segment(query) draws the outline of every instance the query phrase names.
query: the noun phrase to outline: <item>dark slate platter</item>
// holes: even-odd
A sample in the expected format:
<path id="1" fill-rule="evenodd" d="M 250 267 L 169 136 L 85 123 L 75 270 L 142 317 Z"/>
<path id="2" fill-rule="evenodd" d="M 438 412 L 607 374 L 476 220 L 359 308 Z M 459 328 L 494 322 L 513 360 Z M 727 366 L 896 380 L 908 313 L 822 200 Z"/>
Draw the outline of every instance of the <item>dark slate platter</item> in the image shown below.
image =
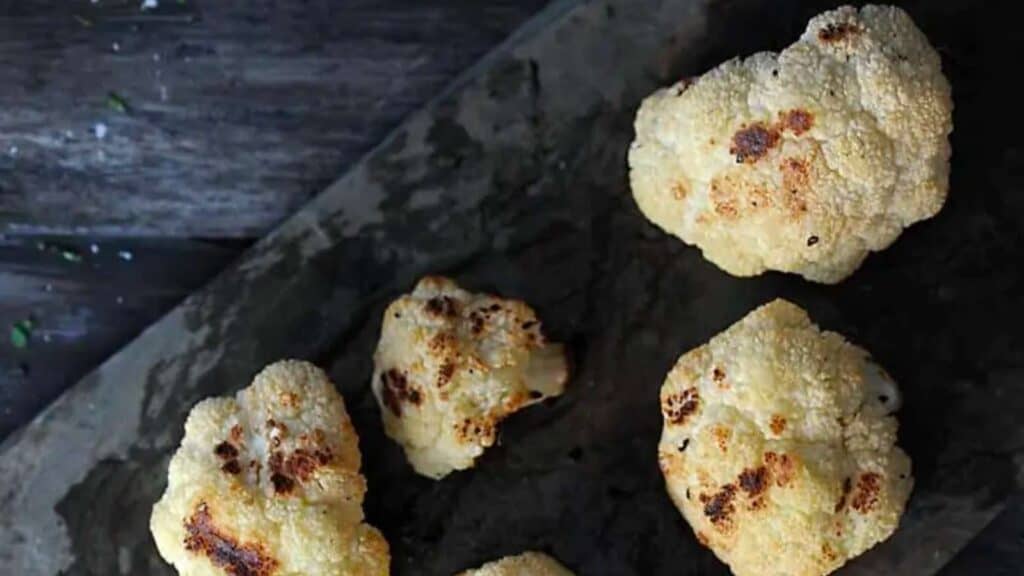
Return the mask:
<path id="1" fill-rule="evenodd" d="M 699 72 L 733 55 L 783 47 L 797 37 L 809 16 L 832 5 L 826 2 L 619 1 L 555 3 L 374 150 L 356 167 L 226 271 L 91 374 L 0 448 L 0 564 L 11 574 L 171 574 L 156 555 L 147 530 L 150 506 L 164 488 L 165 468 L 191 404 L 204 397 L 238 390 L 265 363 L 284 357 L 303 357 L 327 366 L 345 397 L 359 431 L 370 488 L 366 513 L 391 541 L 394 574 L 447 575 L 490 558 L 531 548 L 547 549 L 582 575 L 728 574 L 697 542 L 664 493 L 654 453 L 660 426 L 656 392 L 674 359 L 770 298 L 785 296 L 808 308 L 815 319 L 871 350 L 902 384 L 901 442 L 913 458 L 917 486 L 898 534 L 841 571 L 841 575 L 933 574 L 1004 506 L 1021 474 L 1024 325 L 1024 261 L 1021 119 L 1006 115 L 1016 96 L 1002 84 L 1013 59 L 1014 17 L 966 0 L 911 3 L 908 8 L 942 53 L 957 104 L 951 200 L 936 219 L 916 226 L 842 285 L 829 288 L 774 274 L 752 279 L 731 278 L 645 222 L 629 197 L 624 161 L 636 104 L 656 85 Z M 504 425 L 500 446 L 489 451 L 476 468 L 435 483 L 412 475 L 398 448 L 384 437 L 369 389 L 370 359 L 384 305 L 426 272 L 451 274 L 467 286 L 523 298 L 536 305 L 551 335 L 569 343 L 577 369 L 566 396 L 515 416 Z"/>

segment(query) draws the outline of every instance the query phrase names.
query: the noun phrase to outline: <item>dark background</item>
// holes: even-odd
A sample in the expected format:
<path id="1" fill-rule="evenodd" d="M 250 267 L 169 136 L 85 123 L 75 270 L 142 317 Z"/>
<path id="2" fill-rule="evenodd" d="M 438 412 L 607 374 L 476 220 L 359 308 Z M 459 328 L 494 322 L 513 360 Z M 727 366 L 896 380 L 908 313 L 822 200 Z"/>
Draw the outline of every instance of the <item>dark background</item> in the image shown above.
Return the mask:
<path id="1" fill-rule="evenodd" d="M 162 0 L 156 10 L 140 11 L 141 0 L 0 0 L 0 329 L 0 440 L 33 416 L 38 410 L 223 268 L 255 240 L 327 186 L 394 127 L 548 2 L 544 0 L 390 0 L 300 1 L 237 0 L 195 1 Z M 33 321 L 28 347 L 14 348 L 9 333 L 14 322 Z M 103 139 L 96 137 L 96 124 L 107 126 Z"/>

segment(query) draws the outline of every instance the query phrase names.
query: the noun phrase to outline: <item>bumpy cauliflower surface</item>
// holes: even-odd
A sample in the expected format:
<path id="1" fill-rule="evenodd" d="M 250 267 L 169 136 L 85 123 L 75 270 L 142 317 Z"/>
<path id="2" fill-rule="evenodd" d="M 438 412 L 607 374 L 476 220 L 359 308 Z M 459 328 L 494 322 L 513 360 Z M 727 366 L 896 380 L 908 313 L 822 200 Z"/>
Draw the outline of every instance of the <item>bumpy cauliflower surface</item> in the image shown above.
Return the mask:
<path id="1" fill-rule="evenodd" d="M 630 178 L 634 196 L 643 214 L 660 228 L 701 249 L 706 258 L 734 276 L 751 276 L 770 270 L 788 271 L 825 284 L 840 281 L 855 271 L 869 252 L 887 248 L 907 226 L 936 214 L 944 203 L 948 185 L 952 99 L 937 53 L 902 8 L 867 6 L 859 11 L 848 6 L 813 17 L 800 39 L 780 53 L 758 53 L 744 60 L 733 59 L 697 78 L 683 80 L 650 96 L 641 105 L 635 123 L 636 137 L 629 152 Z"/>
<path id="2" fill-rule="evenodd" d="M 477 569 L 465 571 L 457 576 L 573 576 L 572 572 L 547 555 L 536 552 L 527 552 L 519 555 L 507 557 L 497 561 L 490 562 Z"/>
<path id="3" fill-rule="evenodd" d="M 386 433 L 404 447 L 407 458 L 419 474 L 438 479 L 455 470 L 471 467 L 476 457 L 495 442 L 498 422 L 521 408 L 562 393 L 569 372 L 563 347 L 546 341 L 534 311 L 523 302 L 469 293 L 447 278 L 426 277 L 419 282 L 412 293 L 393 302 L 385 312 L 380 340 L 374 357 L 375 365 L 372 388 L 380 406 Z"/>
<path id="4" fill-rule="evenodd" d="M 195 406 L 186 421 L 184 439 L 170 462 L 167 491 L 153 509 L 150 526 L 160 554 L 184 576 L 328 576 L 384 576 L 390 568 L 387 542 L 376 529 L 363 522 L 362 500 L 367 487 L 360 471 L 358 439 L 341 398 L 322 371 L 306 362 L 282 361 L 265 368 L 250 386 L 233 398 L 208 399 Z"/>
<path id="5" fill-rule="evenodd" d="M 671 497 L 701 541 L 739 576 L 807 576 L 827 574 L 889 536 L 896 529 L 912 486 L 909 458 L 895 444 L 897 422 L 891 414 L 899 404 L 898 389 L 885 372 L 870 361 L 868 354 L 835 333 L 819 331 L 800 307 L 778 299 L 755 310 L 706 344 L 683 355 L 668 375 L 660 396 L 665 428 L 659 446 L 659 462 Z"/>

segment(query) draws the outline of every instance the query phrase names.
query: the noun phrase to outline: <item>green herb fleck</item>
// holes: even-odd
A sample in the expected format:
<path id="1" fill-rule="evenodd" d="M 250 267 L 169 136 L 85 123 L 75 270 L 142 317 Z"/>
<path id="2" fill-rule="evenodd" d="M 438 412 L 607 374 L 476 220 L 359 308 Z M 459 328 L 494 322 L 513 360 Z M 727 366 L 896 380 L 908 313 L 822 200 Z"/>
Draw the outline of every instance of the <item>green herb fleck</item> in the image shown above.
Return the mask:
<path id="1" fill-rule="evenodd" d="M 107 101 L 108 107 L 115 111 L 122 113 L 127 113 L 130 111 L 130 107 L 126 99 L 115 92 L 111 92 L 108 94 Z"/>
<path id="2" fill-rule="evenodd" d="M 71 249 L 64 248 L 60 250 L 60 255 L 65 261 L 77 263 L 82 261 L 82 256 L 78 252 Z"/>
<path id="3" fill-rule="evenodd" d="M 32 320 L 22 320 L 11 326 L 10 335 L 10 339 L 13 346 L 18 349 L 23 349 L 27 347 L 29 342 L 33 326 Z"/>

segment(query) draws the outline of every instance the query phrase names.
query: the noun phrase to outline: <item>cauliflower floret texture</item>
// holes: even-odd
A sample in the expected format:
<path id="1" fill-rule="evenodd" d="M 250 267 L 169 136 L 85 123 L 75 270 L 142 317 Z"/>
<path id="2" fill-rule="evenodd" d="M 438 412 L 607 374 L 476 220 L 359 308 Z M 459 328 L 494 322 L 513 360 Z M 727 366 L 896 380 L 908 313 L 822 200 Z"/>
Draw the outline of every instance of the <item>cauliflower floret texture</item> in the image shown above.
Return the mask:
<path id="1" fill-rule="evenodd" d="M 568 374 L 563 346 L 547 342 L 533 310 L 522 302 L 469 293 L 448 279 L 428 276 L 419 282 L 412 293 L 392 302 L 384 314 L 381 337 L 374 357 L 373 390 L 380 406 L 386 433 L 404 447 L 408 460 L 419 474 L 438 479 L 455 470 L 471 467 L 476 457 L 495 442 L 498 422 L 521 408 L 562 393 Z"/>
<path id="2" fill-rule="evenodd" d="M 705 344 L 683 355 L 668 375 L 660 396 L 664 424 L 658 459 L 671 497 L 700 540 L 739 576 L 811 576 L 827 574 L 894 533 L 912 487 L 910 460 L 895 444 L 897 423 L 892 414 L 899 402 L 899 391 L 886 373 L 869 359 L 867 352 L 845 341 L 839 334 L 818 330 L 801 308 L 779 299 L 756 310 Z"/>
<path id="3" fill-rule="evenodd" d="M 363 521 L 362 501 L 367 487 L 360 471 L 358 440 L 342 399 L 321 370 L 306 362 L 282 361 L 265 368 L 250 386 L 233 398 L 208 399 L 195 406 L 186 420 L 184 437 L 169 466 L 167 491 L 153 509 L 150 526 L 160 554 L 184 576 L 263 576 L 299 574 L 309 576 L 385 576 L 389 569 L 388 545 L 380 533 Z"/>
<path id="4" fill-rule="evenodd" d="M 903 9 L 869 5 L 859 11 L 848 6 L 814 17 L 798 41 L 779 53 L 758 53 L 744 60 L 733 59 L 697 78 L 683 80 L 646 98 L 635 120 L 636 137 L 629 152 L 631 191 L 642 213 L 658 227 L 701 249 L 706 258 L 732 275 L 749 276 L 772 270 L 794 273 L 816 282 L 837 283 L 856 270 L 869 252 L 887 248 L 907 226 L 937 214 L 945 201 L 948 185 L 952 100 L 938 55 Z"/>
<path id="5" fill-rule="evenodd" d="M 527 552 L 519 555 L 507 557 L 497 561 L 490 562 L 477 569 L 465 571 L 457 576 L 573 576 L 572 572 L 547 555 L 536 552 Z"/>

